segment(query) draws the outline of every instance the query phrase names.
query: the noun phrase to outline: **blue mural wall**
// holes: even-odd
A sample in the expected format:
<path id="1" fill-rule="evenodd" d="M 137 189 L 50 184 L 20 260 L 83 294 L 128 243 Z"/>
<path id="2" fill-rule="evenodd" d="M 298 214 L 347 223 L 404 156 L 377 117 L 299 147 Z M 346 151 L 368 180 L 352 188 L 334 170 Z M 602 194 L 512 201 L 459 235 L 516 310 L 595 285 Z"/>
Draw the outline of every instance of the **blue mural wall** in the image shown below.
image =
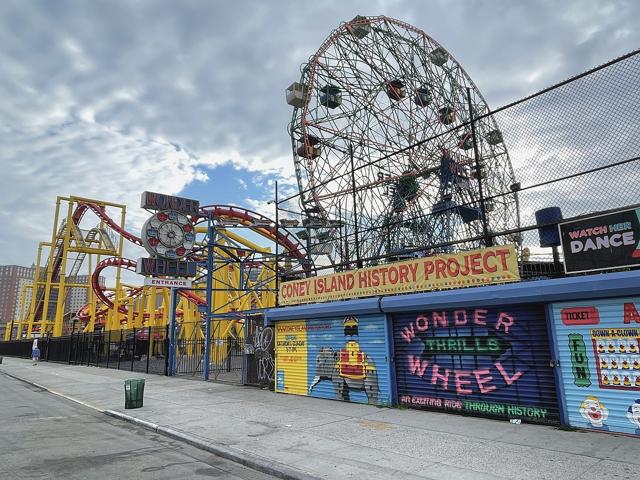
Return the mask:
<path id="1" fill-rule="evenodd" d="M 640 296 L 599 300 L 586 300 L 552 304 L 554 336 L 561 367 L 560 372 L 564 394 L 562 399 L 569 424 L 576 427 L 640 435 Z"/>
<path id="2" fill-rule="evenodd" d="M 347 315 L 336 317 L 321 318 L 310 320 L 293 320 L 276 322 L 276 391 L 280 392 L 353 402 L 380 405 L 390 405 L 392 401 L 389 348 L 390 344 L 386 315 Z"/>
<path id="3" fill-rule="evenodd" d="M 409 407 L 522 420 L 541 423 L 559 423 L 557 398 L 544 311 L 541 305 L 462 308 L 453 308 L 394 314 L 393 329 L 398 403 Z"/>

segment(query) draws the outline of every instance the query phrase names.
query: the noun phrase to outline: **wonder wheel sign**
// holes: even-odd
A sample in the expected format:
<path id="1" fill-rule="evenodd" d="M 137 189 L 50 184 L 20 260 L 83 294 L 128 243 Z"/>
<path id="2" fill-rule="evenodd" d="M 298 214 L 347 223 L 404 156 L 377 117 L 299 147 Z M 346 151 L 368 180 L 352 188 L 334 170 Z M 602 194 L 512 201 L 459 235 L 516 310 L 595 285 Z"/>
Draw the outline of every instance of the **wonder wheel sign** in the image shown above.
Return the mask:
<path id="1" fill-rule="evenodd" d="M 180 277 L 193 277 L 196 273 L 196 263 L 184 259 L 192 252 L 196 238 L 196 231 L 193 221 L 199 211 L 199 201 L 149 192 L 144 192 L 142 196 L 141 207 L 150 210 L 154 210 L 153 215 L 144 223 L 141 234 L 142 244 L 149 254 L 151 258 L 142 258 L 137 264 L 136 272 L 151 277 L 161 276 Z"/>
<path id="2" fill-rule="evenodd" d="M 192 249 L 195 241 L 195 229 L 193 224 L 187 216 L 172 210 L 160 211 L 156 213 L 145 222 L 142 231 L 142 239 L 143 245 L 150 255 L 173 259 L 177 259 L 185 257 Z"/>

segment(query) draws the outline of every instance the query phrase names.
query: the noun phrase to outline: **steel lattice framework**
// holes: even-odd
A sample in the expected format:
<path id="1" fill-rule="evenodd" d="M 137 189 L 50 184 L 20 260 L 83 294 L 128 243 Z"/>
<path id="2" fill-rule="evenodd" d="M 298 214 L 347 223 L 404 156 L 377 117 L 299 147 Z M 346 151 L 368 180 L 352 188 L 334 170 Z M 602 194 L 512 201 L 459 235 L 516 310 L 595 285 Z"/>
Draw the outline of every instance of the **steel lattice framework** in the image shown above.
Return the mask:
<path id="1" fill-rule="evenodd" d="M 359 232 L 360 258 L 388 255 L 402 248 L 424 247 L 482 236 L 478 180 L 481 176 L 485 198 L 507 191 L 515 181 L 509 157 L 500 132 L 480 92 L 458 62 L 437 42 L 422 31 L 403 22 L 385 17 L 359 17 L 341 24 L 302 68 L 301 79 L 287 91 L 288 102 L 294 106 L 290 131 L 302 207 L 325 221 L 342 220 L 348 240 L 338 241 L 338 235 L 332 231 L 336 247 L 336 260 L 351 261 L 355 258 L 353 243 L 356 224 Z M 506 195 L 486 202 L 487 229 L 494 232 L 519 228 L 518 200 L 516 195 Z M 476 170 L 471 129 L 460 125 L 470 121 L 468 86 L 475 124 L 480 171 Z M 479 247 L 479 241 L 457 243 L 456 249 Z"/>

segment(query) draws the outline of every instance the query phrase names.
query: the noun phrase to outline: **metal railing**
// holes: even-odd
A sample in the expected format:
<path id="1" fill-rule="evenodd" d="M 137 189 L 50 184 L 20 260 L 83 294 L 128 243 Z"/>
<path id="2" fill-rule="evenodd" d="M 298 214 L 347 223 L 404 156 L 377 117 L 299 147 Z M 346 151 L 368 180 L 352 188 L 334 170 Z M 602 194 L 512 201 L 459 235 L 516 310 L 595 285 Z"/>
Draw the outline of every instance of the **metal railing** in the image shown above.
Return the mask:
<path id="1" fill-rule="evenodd" d="M 67 336 L 57 337 L 46 337 L 38 339 L 38 347 L 41 353 L 40 360 L 77 365 L 83 365 L 165 375 L 167 371 L 167 358 L 168 344 L 166 327 L 145 327 L 140 329 L 87 333 L 79 333 Z M 0 355 L 30 358 L 34 339 L 25 339 L 0 342 Z"/>

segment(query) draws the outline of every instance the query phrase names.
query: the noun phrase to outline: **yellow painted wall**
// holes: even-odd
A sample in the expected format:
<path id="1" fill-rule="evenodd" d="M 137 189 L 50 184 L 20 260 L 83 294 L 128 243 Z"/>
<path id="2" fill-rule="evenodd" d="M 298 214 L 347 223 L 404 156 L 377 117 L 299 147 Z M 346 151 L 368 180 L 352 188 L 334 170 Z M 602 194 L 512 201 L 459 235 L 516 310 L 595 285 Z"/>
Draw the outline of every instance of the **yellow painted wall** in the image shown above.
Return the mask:
<path id="1" fill-rule="evenodd" d="M 308 387 L 307 356 L 307 340 L 306 321 L 302 320 L 295 321 L 285 321 L 276 323 L 276 391 L 279 392 L 292 394 L 307 395 Z"/>

